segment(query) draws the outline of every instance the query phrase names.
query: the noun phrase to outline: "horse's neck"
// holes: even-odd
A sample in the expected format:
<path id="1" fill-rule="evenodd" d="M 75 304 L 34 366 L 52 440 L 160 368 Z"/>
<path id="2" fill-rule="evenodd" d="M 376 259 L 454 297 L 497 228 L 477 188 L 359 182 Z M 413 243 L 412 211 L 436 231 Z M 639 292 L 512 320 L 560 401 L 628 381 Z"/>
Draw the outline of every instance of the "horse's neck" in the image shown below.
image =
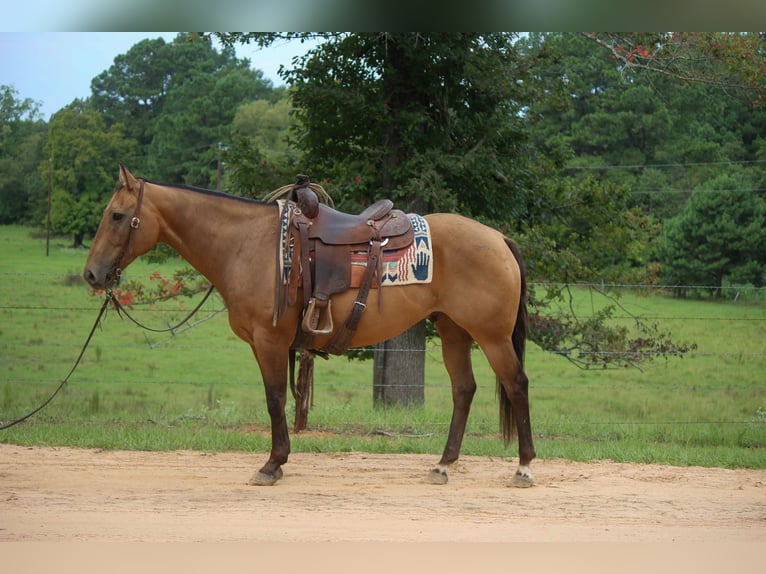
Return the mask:
<path id="1" fill-rule="evenodd" d="M 220 285 L 223 276 L 232 265 L 237 265 L 243 254 L 242 243 L 251 242 L 254 250 L 257 245 L 264 254 L 270 237 L 277 237 L 274 231 L 277 225 L 276 208 L 264 204 L 250 203 L 178 188 L 164 189 L 158 196 L 156 204 L 161 218 L 159 241 L 171 246 L 196 269 L 216 284 Z M 274 256 L 275 249 L 268 249 L 269 258 Z M 247 258 L 254 258 L 250 249 Z"/>

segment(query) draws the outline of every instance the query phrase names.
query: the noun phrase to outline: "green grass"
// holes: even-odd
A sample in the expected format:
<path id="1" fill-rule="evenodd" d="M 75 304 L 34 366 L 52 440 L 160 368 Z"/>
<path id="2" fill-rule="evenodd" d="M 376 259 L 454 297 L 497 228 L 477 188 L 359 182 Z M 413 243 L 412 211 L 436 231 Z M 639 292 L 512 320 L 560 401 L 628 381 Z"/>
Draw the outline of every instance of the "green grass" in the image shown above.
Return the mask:
<path id="1" fill-rule="evenodd" d="M 658 359 L 638 369 L 585 371 L 530 344 L 527 357 L 533 429 L 539 457 L 584 460 L 604 459 L 683 465 L 766 468 L 766 305 L 680 300 L 626 290 L 620 302 L 632 313 L 656 318 L 677 340 L 697 342 L 698 348 L 684 358 Z M 48 407 L 25 424 L 0 432 L 0 442 L 29 445 L 58 445 L 149 450 L 177 449 L 269 451 L 269 424 L 260 374 L 248 346 L 231 333 L 220 299 L 215 296 L 204 305 L 200 316 L 210 318 L 175 335 L 147 333 L 110 311 L 69 384 Z M 44 239 L 32 237 L 28 227 L 0 226 L 0 419 L 6 422 L 41 404 L 70 369 L 102 302 L 78 280 L 87 252 L 68 248 L 68 240 L 55 239 L 46 258 Z M 436 343 L 426 353 L 425 408 L 372 408 L 372 365 L 339 358 L 316 362 L 315 406 L 309 414 L 309 431 L 293 436 L 293 451 L 353 451 L 440 454 L 445 442 L 451 411 L 450 385 Z M 516 455 L 515 443 L 507 450 L 499 439 L 494 377 L 478 350 L 474 358 L 478 387 L 462 452 L 499 457 Z M 176 301 L 153 308 L 136 307 L 136 315 L 153 326 L 163 327 L 185 315 Z M 175 260 L 159 267 L 139 260 L 127 270 L 128 278 L 146 280 L 155 269 L 168 276 L 183 263 Z M 575 304 L 581 314 L 607 302 L 578 289 Z M 196 304 L 196 299 L 183 301 L 187 310 Z"/>

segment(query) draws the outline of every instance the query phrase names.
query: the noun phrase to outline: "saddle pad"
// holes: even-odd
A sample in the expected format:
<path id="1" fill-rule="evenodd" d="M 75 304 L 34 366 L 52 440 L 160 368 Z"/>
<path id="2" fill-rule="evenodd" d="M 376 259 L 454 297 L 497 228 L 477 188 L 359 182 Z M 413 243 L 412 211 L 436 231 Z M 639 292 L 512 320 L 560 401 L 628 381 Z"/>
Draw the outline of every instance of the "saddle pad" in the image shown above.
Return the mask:
<path id="1" fill-rule="evenodd" d="M 429 225 L 422 216 L 414 214 L 408 214 L 414 229 L 414 241 L 409 247 L 397 250 L 384 250 L 382 254 L 381 279 L 382 286 L 393 286 L 417 283 L 430 283 L 432 279 L 432 262 L 433 260 Z M 359 288 L 365 270 L 368 256 L 366 252 L 356 252 L 351 254 L 351 288 Z M 372 288 L 378 288 L 377 281 L 373 280 Z"/>

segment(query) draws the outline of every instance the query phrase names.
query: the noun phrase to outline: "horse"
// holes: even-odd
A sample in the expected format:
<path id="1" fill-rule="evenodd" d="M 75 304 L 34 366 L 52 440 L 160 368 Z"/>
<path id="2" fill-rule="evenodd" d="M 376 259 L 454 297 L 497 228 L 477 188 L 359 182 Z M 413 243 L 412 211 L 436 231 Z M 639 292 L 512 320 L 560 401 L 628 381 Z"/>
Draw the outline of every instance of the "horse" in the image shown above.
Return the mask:
<path id="1" fill-rule="evenodd" d="M 123 164 L 119 165 L 119 184 L 104 211 L 90 248 L 84 270 L 84 279 L 93 289 L 110 289 L 118 283 L 121 270 L 160 242 L 171 246 L 212 284 L 224 299 L 232 332 L 250 345 L 262 375 L 271 427 L 271 450 L 267 462 L 248 480 L 251 485 L 273 485 L 280 479 L 291 448 L 285 409 L 290 352 L 300 320 L 301 304 L 288 306 L 275 324 L 274 312 L 277 272 L 275 255 L 280 237 L 279 206 L 273 202 L 260 201 L 182 185 L 161 184 L 135 177 Z M 437 213 L 424 216 L 430 227 L 433 253 L 432 282 L 373 288 L 350 347 L 365 347 L 393 338 L 424 319 L 432 319 L 440 336 L 443 358 L 452 386 L 453 410 L 446 444 L 439 462 L 424 476 L 427 482 L 446 484 L 450 467 L 458 460 L 472 400 L 477 387 L 471 364 L 471 351 L 474 341 L 482 349 L 497 379 L 501 434 L 507 448 L 514 435 L 518 440 L 519 464 L 511 480 L 512 486 L 527 487 L 534 485 L 530 464 L 535 457 L 529 410 L 528 379 L 523 366 L 527 325 L 525 268 L 516 244 L 502 233 L 479 222 L 457 214 Z M 351 313 L 357 288 L 333 295 L 332 314 L 336 325 Z M 319 349 L 329 334 L 315 338 Z"/>

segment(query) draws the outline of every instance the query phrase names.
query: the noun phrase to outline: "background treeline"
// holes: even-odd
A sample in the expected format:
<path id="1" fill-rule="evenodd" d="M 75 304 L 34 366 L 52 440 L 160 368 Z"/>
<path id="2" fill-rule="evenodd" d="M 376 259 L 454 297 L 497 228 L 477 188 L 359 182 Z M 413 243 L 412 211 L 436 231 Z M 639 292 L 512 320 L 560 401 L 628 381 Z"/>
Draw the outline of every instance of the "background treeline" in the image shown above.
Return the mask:
<path id="1" fill-rule="evenodd" d="M 750 72 L 714 66 L 741 57 L 757 74 L 764 41 L 725 43 L 731 35 L 687 36 L 687 73 L 662 73 L 615 56 L 615 46 L 639 58 L 660 45 L 655 36 L 643 47 L 627 34 L 608 50 L 603 39 L 575 33 L 514 35 L 508 34 L 327 34 L 302 62 L 284 72 L 289 87 L 276 87 L 246 60 L 237 58 L 232 44 L 238 41 L 272 42 L 275 35 L 223 35 L 224 47 L 205 36 L 181 34 L 171 43 L 159 38 L 140 41 L 92 81 L 90 98 L 74 101 L 45 122 L 37 104 L 7 85 L 0 88 L 0 223 L 43 224 L 49 177 L 53 191 L 52 222 L 54 232 L 71 234 L 78 245 L 94 229 L 105 200 L 112 192 L 118 160 L 153 179 L 260 195 L 291 180 L 298 171 L 308 171 L 325 183 L 341 205 L 353 210 L 388 191 L 422 211 L 455 209 L 528 237 L 531 249 L 555 255 L 548 266 L 544 257 L 528 257 L 538 278 L 586 281 L 593 279 L 623 280 L 626 272 L 645 282 L 721 287 L 725 281 L 762 285 L 765 258 L 763 193 L 766 188 L 766 113 L 758 94 L 744 88 L 763 85 L 762 78 L 724 83 L 721 75 Z M 692 67 L 695 44 L 708 68 Z M 406 85 L 398 93 L 384 82 Z"/>
<path id="2" fill-rule="evenodd" d="M 554 349 L 628 347 L 640 340 L 667 349 L 659 332 L 644 332 L 633 339 L 603 330 L 602 316 L 590 324 L 544 317 L 547 299 L 562 295 L 562 284 L 583 283 L 684 286 L 672 292 L 686 296 L 727 294 L 731 285 L 763 286 L 766 260 L 766 110 L 764 106 L 764 38 L 757 34 L 400 33 L 240 34 L 180 34 L 172 43 L 159 39 L 140 41 L 92 81 L 90 97 L 75 101 L 43 122 L 38 105 L 7 85 L 0 88 L 0 222 L 43 225 L 49 187 L 52 191 L 51 224 L 54 232 L 71 235 L 78 246 L 94 231 L 104 205 L 114 188 L 118 161 L 154 181 L 178 182 L 258 197 L 304 173 L 325 186 L 340 208 L 356 211 L 380 196 L 392 197 L 403 208 L 418 211 L 457 211 L 504 230 L 522 244 L 532 279 L 548 286 L 532 299 L 538 339 Z M 233 46 L 247 42 L 302 41 L 311 37 L 314 47 L 282 72 L 287 87 L 276 87 L 246 60 L 237 58 Z"/>
<path id="3" fill-rule="evenodd" d="M 232 143 L 235 116 L 242 105 L 275 105 L 280 99 L 284 110 L 282 132 L 287 131 L 286 91 L 265 80 L 261 71 L 251 69 L 249 61 L 236 58 L 233 49 L 216 50 L 211 42 L 181 34 L 170 44 L 161 38 L 143 40 L 115 59 L 113 65 L 91 81 L 91 97 L 75 101 L 53 115 L 47 123 L 40 120 L 37 103 L 19 97 L 11 86 L 3 86 L 2 114 L 3 136 L 2 152 L 3 172 L 0 205 L 0 221 L 4 223 L 25 223 L 41 225 L 44 221 L 48 183 L 52 186 L 52 226 L 54 232 L 71 234 L 77 246 L 96 228 L 105 202 L 114 188 L 117 162 L 122 162 L 138 172 L 156 180 L 209 187 L 215 187 L 220 150 Z"/>

